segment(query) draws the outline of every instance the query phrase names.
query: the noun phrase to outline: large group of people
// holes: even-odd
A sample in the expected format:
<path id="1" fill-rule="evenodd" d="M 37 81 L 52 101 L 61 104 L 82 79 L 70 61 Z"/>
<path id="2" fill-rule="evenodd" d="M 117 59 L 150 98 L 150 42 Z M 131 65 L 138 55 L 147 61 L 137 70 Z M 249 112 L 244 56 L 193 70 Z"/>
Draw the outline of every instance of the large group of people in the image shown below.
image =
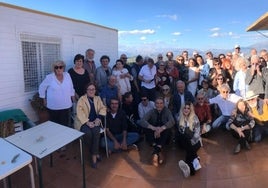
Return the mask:
<path id="1" fill-rule="evenodd" d="M 195 174 L 197 170 L 201 169 L 200 158 L 197 153 L 202 144 L 201 138 L 210 136 L 210 133 L 220 128 L 227 130 L 238 140 L 238 144 L 234 147 L 234 154 L 240 153 L 241 148 L 251 149 L 250 142 L 260 142 L 268 133 L 268 53 L 264 48 L 258 55 L 256 49 L 252 49 L 250 56 L 246 58 L 240 50 L 240 46 L 236 45 L 234 51 L 214 57 L 211 51 L 207 52 L 204 57 L 195 50 L 191 58 L 185 50 L 174 58 L 173 52 L 167 52 L 165 62 L 162 53 L 158 54 L 156 61 L 150 57 L 137 56 L 136 61 L 131 64 L 128 63 L 126 54 L 122 54 L 112 68 L 109 56 L 103 55 L 100 59 L 101 66 L 97 67 L 94 59 L 95 51 L 91 49 L 86 50 L 85 57 L 78 53 L 74 58 L 74 67 L 65 72 L 66 64 L 62 61 L 56 61 L 52 67 L 53 71 L 44 79 L 39 88 L 39 93 L 49 111 L 51 121 L 68 126 L 72 103 L 76 106 L 75 110 L 76 117 L 74 121 L 75 128 L 85 133 L 85 140 L 91 155 L 91 166 L 97 169 L 97 162 L 101 160 L 98 147 L 107 147 L 110 153 L 127 150 L 131 148 L 138 148 L 135 144 L 143 138 L 152 146 L 152 165 L 157 166 L 161 165 L 165 160 L 163 149 L 171 140 L 178 144 L 186 153 L 185 160 L 179 160 L 178 165 L 185 177 Z M 107 140 L 101 139 L 100 130 L 105 123 Z"/>

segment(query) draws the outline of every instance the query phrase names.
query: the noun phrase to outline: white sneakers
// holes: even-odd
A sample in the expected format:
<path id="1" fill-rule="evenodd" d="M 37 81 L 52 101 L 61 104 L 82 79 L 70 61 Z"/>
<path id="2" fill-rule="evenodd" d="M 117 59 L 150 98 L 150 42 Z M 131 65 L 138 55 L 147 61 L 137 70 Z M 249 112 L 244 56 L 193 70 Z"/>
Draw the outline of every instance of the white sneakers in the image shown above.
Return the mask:
<path id="1" fill-rule="evenodd" d="M 192 163 L 195 170 L 196 171 L 200 169 L 201 169 L 201 165 L 198 159 L 199 158 L 195 158 Z"/>
<path id="2" fill-rule="evenodd" d="M 178 163 L 179 168 L 180 168 L 183 173 L 184 177 L 186 178 L 190 176 L 190 169 L 189 165 L 182 160 L 181 159 Z M 200 169 L 201 169 L 201 165 L 198 158 L 195 158 L 192 163 L 195 170 L 196 171 Z"/>
<path id="3" fill-rule="evenodd" d="M 186 178 L 190 176 L 190 168 L 187 163 L 186 163 L 182 160 L 181 159 L 178 163 L 179 167 L 183 173 L 184 177 Z"/>

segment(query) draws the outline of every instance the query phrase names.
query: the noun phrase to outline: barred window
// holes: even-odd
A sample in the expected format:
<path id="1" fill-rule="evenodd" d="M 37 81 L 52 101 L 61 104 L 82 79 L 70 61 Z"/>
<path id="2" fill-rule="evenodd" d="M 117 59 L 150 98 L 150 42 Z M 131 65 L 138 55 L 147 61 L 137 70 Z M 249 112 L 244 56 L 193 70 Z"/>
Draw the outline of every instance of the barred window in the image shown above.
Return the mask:
<path id="1" fill-rule="evenodd" d="M 38 87 L 47 74 L 51 73 L 51 67 L 53 62 L 60 59 L 60 39 L 52 37 L 40 37 L 23 34 L 21 35 L 22 53 L 23 60 L 24 78 L 24 84 L 25 92 L 35 91 L 38 90 Z"/>

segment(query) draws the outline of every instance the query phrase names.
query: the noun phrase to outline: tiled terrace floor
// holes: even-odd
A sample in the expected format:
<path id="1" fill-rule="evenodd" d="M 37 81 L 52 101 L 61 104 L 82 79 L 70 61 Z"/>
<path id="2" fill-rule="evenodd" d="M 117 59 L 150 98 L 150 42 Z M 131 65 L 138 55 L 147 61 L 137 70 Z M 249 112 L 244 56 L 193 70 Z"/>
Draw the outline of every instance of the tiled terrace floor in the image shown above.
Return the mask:
<path id="1" fill-rule="evenodd" d="M 151 188 L 155 187 L 176 188 L 253 188 L 264 188 L 268 187 L 268 139 L 256 144 L 251 144 L 252 148 L 250 151 L 243 150 L 237 155 L 233 155 L 232 151 L 237 141 L 231 136 L 229 132 L 218 130 L 210 135 L 209 138 L 203 138 L 203 146 L 198 153 L 201 158 L 201 162 L 202 168 L 196 175 L 185 179 L 179 169 L 177 164 L 179 159 L 184 159 L 184 152 L 173 144 L 167 145 L 164 152 L 166 161 L 163 165 L 156 168 L 150 164 L 151 149 L 145 141 L 139 144 L 140 151 L 132 151 L 114 154 L 107 158 L 105 156 L 103 151 L 103 161 L 98 165 L 98 169 L 92 169 L 89 164 L 89 160 L 86 160 L 86 182 L 88 188 L 122 188 Z M 49 188 L 78 188 L 82 187 L 82 172 L 80 164 L 79 149 L 79 144 L 76 142 L 67 146 L 66 152 L 56 152 L 53 154 L 54 160 L 54 166 L 50 167 L 48 157 L 43 160 L 43 173 L 44 187 Z M 28 168 L 26 167 L 11 176 L 12 188 L 26 188 L 30 187 L 29 172 Z M 36 186 L 38 188 L 38 176 L 35 176 Z M 84 158 L 88 159 L 88 154 L 86 153 Z M 0 188 L 4 187 L 1 180 Z"/>

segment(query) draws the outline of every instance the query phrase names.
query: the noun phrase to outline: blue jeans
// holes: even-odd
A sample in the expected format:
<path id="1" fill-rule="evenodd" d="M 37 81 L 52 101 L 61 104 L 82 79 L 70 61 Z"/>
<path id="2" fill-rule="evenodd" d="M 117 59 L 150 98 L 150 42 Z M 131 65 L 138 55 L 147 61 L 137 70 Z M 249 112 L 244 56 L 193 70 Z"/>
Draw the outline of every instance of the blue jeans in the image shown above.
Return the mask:
<path id="1" fill-rule="evenodd" d="M 226 124 L 230 117 L 231 116 L 226 116 L 222 115 L 218 117 L 212 124 L 212 128 L 215 129 L 221 126 L 221 125 L 225 125 L 223 126 L 228 130 L 231 128 L 227 127 L 226 128 Z"/>
<path id="2" fill-rule="evenodd" d="M 259 142 L 266 136 L 268 136 L 268 126 L 265 125 L 261 126 L 256 124 L 254 128 L 253 127 L 254 136 L 254 140 L 255 142 Z"/>
<path id="3" fill-rule="evenodd" d="M 127 146 L 131 145 L 138 141 L 139 137 L 139 134 L 135 132 L 129 132 L 128 131 L 126 140 L 127 142 Z M 116 151 L 114 147 L 114 143 L 111 139 L 107 137 L 107 141 L 108 149 L 113 152 Z M 122 143 L 123 139 L 123 134 L 118 134 L 114 135 L 114 136 L 119 143 Z M 105 148 L 105 138 L 103 138 L 105 137 L 101 138 L 101 147 Z"/>

